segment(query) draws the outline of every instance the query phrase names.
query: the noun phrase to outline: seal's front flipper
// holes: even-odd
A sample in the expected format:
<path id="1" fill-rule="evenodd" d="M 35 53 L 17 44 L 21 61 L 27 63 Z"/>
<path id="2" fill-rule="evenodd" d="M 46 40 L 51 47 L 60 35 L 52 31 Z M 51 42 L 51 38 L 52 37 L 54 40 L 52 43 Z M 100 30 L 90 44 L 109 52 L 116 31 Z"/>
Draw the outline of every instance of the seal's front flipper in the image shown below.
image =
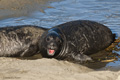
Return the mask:
<path id="1" fill-rule="evenodd" d="M 72 58 L 76 61 L 80 63 L 87 61 L 92 61 L 91 57 L 88 56 L 83 54 L 78 54 L 76 55 L 72 54 Z"/>

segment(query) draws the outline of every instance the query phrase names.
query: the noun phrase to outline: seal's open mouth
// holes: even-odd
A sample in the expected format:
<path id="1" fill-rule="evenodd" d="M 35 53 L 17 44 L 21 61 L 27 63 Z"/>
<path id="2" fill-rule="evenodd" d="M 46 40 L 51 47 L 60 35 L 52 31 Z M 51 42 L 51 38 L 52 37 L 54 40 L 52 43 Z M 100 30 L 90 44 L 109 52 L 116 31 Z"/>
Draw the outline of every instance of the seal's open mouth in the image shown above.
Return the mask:
<path id="1" fill-rule="evenodd" d="M 49 55 L 54 55 L 55 54 L 55 50 L 49 49 L 47 49 L 48 56 Z"/>

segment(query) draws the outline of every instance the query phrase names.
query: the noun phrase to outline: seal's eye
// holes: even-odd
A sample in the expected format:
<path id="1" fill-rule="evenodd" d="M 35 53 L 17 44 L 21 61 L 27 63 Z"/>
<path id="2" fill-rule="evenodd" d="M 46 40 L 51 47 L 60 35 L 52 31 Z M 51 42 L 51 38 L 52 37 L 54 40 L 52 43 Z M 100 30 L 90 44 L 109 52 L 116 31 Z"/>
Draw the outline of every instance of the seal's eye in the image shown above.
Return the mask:
<path id="1" fill-rule="evenodd" d="M 61 43 L 61 39 L 60 41 L 59 37 L 56 37 L 56 41 L 59 43 Z"/>
<path id="2" fill-rule="evenodd" d="M 61 43 L 61 40 L 57 41 L 60 43 Z"/>
<path id="3" fill-rule="evenodd" d="M 49 36 L 48 38 L 47 36 L 46 41 L 49 42 L 50 40 Z"/>

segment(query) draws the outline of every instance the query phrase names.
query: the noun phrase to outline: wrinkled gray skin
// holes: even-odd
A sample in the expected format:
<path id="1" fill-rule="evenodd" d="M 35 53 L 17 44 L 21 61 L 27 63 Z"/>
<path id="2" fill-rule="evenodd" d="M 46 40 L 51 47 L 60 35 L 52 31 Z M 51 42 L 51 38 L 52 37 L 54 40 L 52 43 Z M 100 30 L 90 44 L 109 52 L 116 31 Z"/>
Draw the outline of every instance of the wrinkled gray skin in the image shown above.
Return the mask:
<path id="1" fill-rule="evenodd" d="M 62 24 L 54 27 L 49 30 L 42 35 L 41 41 L 39 45 L 40 45 L 41 50 L 43 57 L 53 58 L 62 59 L 66 59 L 78 61 L 80 62 L 88 60 L 92 60 L 91 59 L 88 55 L 95 53 L 106 48 L 107 47 L 114 41 L 115 37 L 112 33 L 110 29 L 107 27 L 99 23 L 93 21 L 83 20 L 76 20 L 78 21 L 73 21 Z M 62 49 L 60 46 L 60 51 L 59 53 L 55 53 L 53 56 L 49 56 L 46 52 L 46 46 L 43 44 L 48 43 L 45 40 L 46 36 L 47 36 L 52 33 L 52 34 L 57 33 L 58 33 L 61 38 L 63 42 L 62 43 Z"/>
<path id="2" fill-rule="evenodd" d="M 22 56 L 26 57 L 31 56 L 35 54 L 39 51 L 38 46 L 38 41 L 40 38 L 42 34 L 46 29 L 41 27 L 26 25 L 22 26 L 15 26 L 0 28 L 0 56 L 7 57 L 17 57 Z"/>

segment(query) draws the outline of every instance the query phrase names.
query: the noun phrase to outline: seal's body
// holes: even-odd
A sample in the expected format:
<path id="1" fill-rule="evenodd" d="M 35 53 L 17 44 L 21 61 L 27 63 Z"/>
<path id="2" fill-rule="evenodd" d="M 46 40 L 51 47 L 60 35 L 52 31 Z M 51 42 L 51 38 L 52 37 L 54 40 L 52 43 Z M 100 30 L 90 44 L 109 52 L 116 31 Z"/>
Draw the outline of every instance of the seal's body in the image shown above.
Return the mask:
<path id="1" fill-rule="evenodd" d="M 24 56 L 24 57 L 31 56 L 35 54 L 39 51 L 38 46 L 38 41 L 44 31 L 47 30 L 47 29 L 40 27 L 29 25 L 24 25 L 22 26 L 18 26 L 8 27 L 0 28 L 0 56 L 9 57 L 11 57 Z"/>
<path id="2" fill-rule="evenodd" d="M 42 56 L 45 57 L 61 59 L 69 58 L 73 59 L 77 61 L 82 61 L 91 60 L 91 58 L 85 55 L 89 55 L 97 52 L 104 49 L 110 45 L 114 40 L 114 36 L 109 28 L 99 23 L 93 21 L 83 20 L 76 20 L 78 21 L 73 21 L 62 24 L 54 27 L 49 30 L 42 35 L 41 41 L 39 45 L 40 45 Z"/>

